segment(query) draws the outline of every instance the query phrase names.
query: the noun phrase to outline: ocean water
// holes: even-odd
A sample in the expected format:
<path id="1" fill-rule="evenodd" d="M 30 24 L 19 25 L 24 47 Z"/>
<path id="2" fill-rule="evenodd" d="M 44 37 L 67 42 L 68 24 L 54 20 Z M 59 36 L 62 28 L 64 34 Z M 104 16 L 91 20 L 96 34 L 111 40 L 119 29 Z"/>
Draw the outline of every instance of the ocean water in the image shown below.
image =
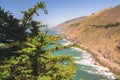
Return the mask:
<path id="1" fill-rule="evenodd" d="M 77 72 L 75 77 L 74 80 L 98 80 L 102 78 L 102 79 L 109 80 L 114 80 L 115 78 L 114 74 L 110 72 L 108 68 L 101 66 L 99 63 L 95 62 L 91 55 L 85 51 L 75 47 L 70 47 L 72 48 L 61 50 L 62 51 L 57 51 L 52 54 L 56 55 L 60 55 L 60 54 L 64 55 L 68 55 L 72 56 L 75 60 L 77 71 L 75 72 Z M 67 45 L 73 43 L 65 39 L 64 39 L 60 41 L 62 43 L 60 44 Z M 57 35 L 58 35 L 60 34 L 55 31 L 50 30 L 49 32 L 48 30 L 48 34 Z M 1 46 L 4 44 L 0 44 Z"/>
<path id="2" fill-rule="evenodd" d="M 60 54 L 64 55 L 68 55 L 72 56 L 75 60 L 77 71 L 76 75 L 74 79 L 75 80 L 97 80 L 101 79 L 110 80 L 114 80 L 115 78 L 114 74 L 110 72 L 108 68 L 102 66 L 94 60 L 90 54 L 91 53 L 88 53 L 85 51 L 75 47 L 70 47 L 72 48 L 62 50 L 60 51 L 56 51 L 52 54 L 56 55 L 60 55 Z M 73 43 L 65 39 L 64 38 L 61 42 L 60 40 L 61 44 L 66 45 Z M 49 31 L 48 33 L 51 34 L 56 35 L 60 34 L 54 31 Z"/>

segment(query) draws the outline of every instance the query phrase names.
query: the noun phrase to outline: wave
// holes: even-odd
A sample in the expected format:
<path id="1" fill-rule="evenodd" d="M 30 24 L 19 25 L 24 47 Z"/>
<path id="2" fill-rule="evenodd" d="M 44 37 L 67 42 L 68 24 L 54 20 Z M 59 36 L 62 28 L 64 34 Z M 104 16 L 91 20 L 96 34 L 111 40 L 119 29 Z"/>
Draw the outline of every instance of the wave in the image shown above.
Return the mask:
<path id="1" fill-rule="evenodd" d="M 92 55 L 86 51 L 76 47 L 71 47 L 73 51 L 74 50 L 79 51 L 82 56 L 73 56 L 75 59 L 75 63 L 78 64 L 88 66 L 94 68 L 92 69 L 88 69 L 84 68 L 84 72 L 85 71 L 89 73 L 94 74 L 105 76 L 109 79 L 112 80 L 114 80 L 116 78 L 115 75 L 111 72 L 110 71 L 108 68 L 101 65 L 93 59 Z M 65 41 L 61 44 L 66 45 L 72 44 L 72 42 L 65 39 L 62 40 Z M 82 65 L 81 67 L 83 67 Z"/>
<path id="2" fill-rule="evenodd" d="M 65 41 L 61 44 L 65 45 L 74 44 L 72 42 L 65 39 L 62 40 Z"/>
<path id="3" fill-rule="evenodd" d="M 115 75 L 112 73 L 110 71 L 107 67 L 102 66 L 97 62 L 94 60 L 91 54 L 85 51 L 75 47 L 72 48 L 81 52 L 79 53 L 82 53 L 82 58 L 77 56 L 78 57 L 74 57 L 75 59 L 75 63 L 88 66 L 93 67 L 93 69 L 89 69 L 89 70 L 86 69 L 85 71 L 89 72 L 89 73 L 101 75 L 107 76 L 107 78 L 114 80 L 115 79 Z"/>

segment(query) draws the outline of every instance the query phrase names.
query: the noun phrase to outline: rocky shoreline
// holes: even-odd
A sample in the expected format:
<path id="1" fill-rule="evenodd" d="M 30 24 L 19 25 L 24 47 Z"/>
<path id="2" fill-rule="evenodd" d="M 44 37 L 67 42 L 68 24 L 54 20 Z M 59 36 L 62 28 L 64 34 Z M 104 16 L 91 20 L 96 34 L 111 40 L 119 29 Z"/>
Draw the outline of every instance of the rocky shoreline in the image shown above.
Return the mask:
<path id="1" fill-rule="evenodd" d="M 120 75 L 120 66 L 117 64 L 108 60 L 109 59 L 105 59 L 100 53 L 93 50 L 88 47 L 87 47 L 81 43 L 79 43 L 79 42 L 72 39 L 64 38 L 67 40 L 71 41 L 71 42 L 79 44 L 82 48 L 83 46 L 87 52 L 91 54 L 95 61 L 99 63 L 101 65 L 106 67 L 110 69 L 110 73 L 111 72 L 117 75 Z"/>
<path id="2" fill-rule="evenodd" d="M 114 7 L 102 10 L 96 13 L 90 15 L 83 18 L 77 18 L 70 20 L 69 20 L 54 27 L 54 31 L 55 30 L 59 32 L 64 35 L 66 39 L 79 44 L 86 49 L 86 51 L 90 52 L 94 59 L 102 65 L 107 67 L 111 70 L 110 71 L 118 75 L 120 75 L 120 15 L 119 17 L 120 9 L 120 5 Z"/>

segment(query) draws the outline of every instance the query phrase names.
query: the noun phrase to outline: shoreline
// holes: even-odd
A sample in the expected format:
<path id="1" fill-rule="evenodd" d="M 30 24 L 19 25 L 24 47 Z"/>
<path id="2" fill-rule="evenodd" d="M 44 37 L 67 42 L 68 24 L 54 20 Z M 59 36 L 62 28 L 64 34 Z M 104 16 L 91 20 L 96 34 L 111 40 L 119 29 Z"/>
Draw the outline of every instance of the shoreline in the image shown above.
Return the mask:
<path id="1" fill-rule="evenodd" d="M 75 41 L 75 40 L 65 38 L 65 39 L 74 43 L 76 43 L 80 45 L 80 46 L 85 48 L 85 51 L 91 54 L 93 59 L 101 65 L 108 68 L 110 71 L 111 72 L 115 74 L 116 75 L 120 75 L 120 69 L 119 65 L 108 60 L 103 57 L 100 53 L 95 51 L 91 49 L 90 49 L 84 45 L 80 43 Z"/>
<path id="2" fill-rule="evenodd" d="M 81 58 L 79 57 L 75 57 L 75 59 L 77 59 L 75 62 L 75 63 L 80 64 L 87 66 L 93 67 L 93 70 L 88 70 L 90 69 L 86 70 L 88 69 L 84 70 L 87 71 L 89 73 L 100 75 L 102 76 L 107 76 L 108 79 L 113 80 L 116 78 L 115 74 L 114 74 L 111 72 L 110 71 L 107 67 L 102 66 L 102 65 L 95 61 L 91 54 L 86 51 L 79 48 L 74 47 L 72 48 L 81 52 L 83 52 L 82 56 L 83 56 L 82 60 L 78 60 Z M 103 75 L 103 74 L 104 74 L 105 75 Z"/>

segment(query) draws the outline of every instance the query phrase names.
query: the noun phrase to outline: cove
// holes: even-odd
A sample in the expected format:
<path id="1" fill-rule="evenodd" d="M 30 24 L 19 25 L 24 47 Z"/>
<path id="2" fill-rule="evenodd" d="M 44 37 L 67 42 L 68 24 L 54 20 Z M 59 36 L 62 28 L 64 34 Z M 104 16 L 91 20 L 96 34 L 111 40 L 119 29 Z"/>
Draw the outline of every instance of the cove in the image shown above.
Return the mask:
<path id="1" fill-rule="evenodd" d="M 85 51 L 75 47 L 70 47 L 72 48 L 62 50 L 60 51 L 56 51 L 52 54 L 55 55 L 68 55 L 72 56 L 75 60 L 76 66 L 76 71 L 77 69 L 76 73 L 77 72 L 75 77 L 74 80 L 98 80 L 102 79 L 109 80 L 113 80 L 115 79 L 114 74 L 110 72 L 108 68 L 102 66 L 94 60 L 90 54 L 91 53 L 89 53 Z M 65 39 L 64 38 L 61 42 L 60 40 L 61 44 L 66 45 L 73 43 Z M 56 35 L 57 33 L 57 35 L 59 34 L 55 31 L 49 31 L 49 34 Z"/>

